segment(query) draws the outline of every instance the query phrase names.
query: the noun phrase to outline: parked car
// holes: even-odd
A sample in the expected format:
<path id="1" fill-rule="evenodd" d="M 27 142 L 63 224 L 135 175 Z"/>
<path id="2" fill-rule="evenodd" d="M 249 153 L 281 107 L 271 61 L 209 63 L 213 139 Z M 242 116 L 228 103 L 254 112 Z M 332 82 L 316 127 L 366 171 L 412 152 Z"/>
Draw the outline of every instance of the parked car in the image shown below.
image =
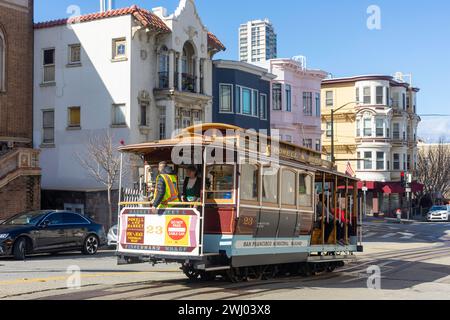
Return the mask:
<path id="1" fill-rule="evenodd" d="M 427 215 L 427 221 L 431 222 L 438 221 L 449 221 L 450 213 L 450 206 L 444 206 L 433 206 L 430 210 L 430 211 Z"/>
<path id="2" fill-rule="evenodd" d="M 29 254 L 38 253 L 54 253 L 79 250 L 86 255 L 95 255 L 99 247 L 106 244 L 106 235 L 103 226 L 98 224 L 86 217 L 75 213 L 63 211 L 47 210 L 48 211 L 35 211 L 19 214 L 7 220 L 0 224 L 0 256 L 14 256 L 15 259 L 22 260 Z"/>
<path id="3" fill-rule="evenodd" d="M 113 225 L 115 226 L 111 227 L 109 231 L 107 236 L 108 240 L 108 247 L 113 247 L 117 246 L 118 238 L 118 225 Z"/>

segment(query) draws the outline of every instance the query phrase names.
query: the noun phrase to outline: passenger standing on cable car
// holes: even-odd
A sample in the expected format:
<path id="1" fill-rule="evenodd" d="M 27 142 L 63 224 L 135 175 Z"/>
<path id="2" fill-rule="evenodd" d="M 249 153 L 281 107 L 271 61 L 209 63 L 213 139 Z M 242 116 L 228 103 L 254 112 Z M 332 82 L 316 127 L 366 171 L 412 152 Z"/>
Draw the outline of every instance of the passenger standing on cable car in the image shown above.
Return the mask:
<path id="1" fill-rule="evenodd" d="M 182 201 L 189 202 L 196 202 L 200 201 L 201 193 L 201 185 L 202 181 L 198 176 L 198 171 L 196 166 L 192 165 L 187 168 L 187 177 L 185 178 L 183 186 Z"/>
<path id="2" fill-rule="evenodd" d="M 158 209 L 163 209 L 172 207 L 168 204 L 171 202 L 179 202 L 178 183 L 177 175 L 170 166 L 168 166 L 167 162 L 160 162 L 158 170 L 159 170 L 159 174 L 156 180 L 156 184 L 157 184 L 153 202 L 152 213 L 156 214 Z"/>
<path id="3" fill-rule="evenodd" d="M 336 211 L 333 207 L 332 212 L 334 215 L 337 222 L 337 237 L 338 243 L 342 245 L 346 243 L 344 243 L 345 237 L 345 225 L 347 224 L 346 213 L 344 210 L 338 208 Z"/>

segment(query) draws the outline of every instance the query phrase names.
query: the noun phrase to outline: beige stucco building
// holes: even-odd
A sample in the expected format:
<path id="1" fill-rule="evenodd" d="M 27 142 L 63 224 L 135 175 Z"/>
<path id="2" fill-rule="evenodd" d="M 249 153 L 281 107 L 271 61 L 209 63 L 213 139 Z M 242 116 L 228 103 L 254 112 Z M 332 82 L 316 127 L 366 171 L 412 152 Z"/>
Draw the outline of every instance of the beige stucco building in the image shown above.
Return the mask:
<path id="1" fill-rule="evenodd" d="M 328 79 L 322 82 L 322 131 L 323 151 L 331 159 L 331 139 L 332 135 L 331 110 L 337 110 L 334 117 L 334 135 L 336 163 L 340 171 L 345 172 L 350 164 L 357 177 L 362 180 L 361 186 L 366 185 L 369 190 L 368 206 L 373 213 L 389 213 L 403 204 L 402 196 L 406 190 L 400 186 L 401 172 L 413 173 L 417 157 L 417 130 L 420 118 L 417 114 L 417 94 L 419 90 L 401 79 L 382 75 L 371 75 Z M 413 191 L 418 191 L 419 185 L 413 183 Z M 347 106 L 338 110 L 343 105 Z"/>

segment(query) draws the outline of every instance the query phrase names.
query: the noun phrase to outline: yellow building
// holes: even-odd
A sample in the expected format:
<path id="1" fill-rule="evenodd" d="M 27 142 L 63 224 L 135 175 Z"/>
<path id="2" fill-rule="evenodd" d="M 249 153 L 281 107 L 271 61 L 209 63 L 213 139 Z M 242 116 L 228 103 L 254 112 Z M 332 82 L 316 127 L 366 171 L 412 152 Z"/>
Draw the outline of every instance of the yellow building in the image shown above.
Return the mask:
<path id="1" fill-rule="evenodd" d="M 335 109 L 334 122 L 334 155 L 339 171 L 346 172 L 349 163 L 356 176 L 362 180 L 361 186 L 366 185 L 369 190 L 368 206 L 373 213 L 390 213 L 406 203 L 401 198 L 405 192 L 400 183 L 402 173 L 413 173 L 417 157 L 417 129 L 420 119 L 417 114 L 416 95 L 419 89 L 413 87 L 402 79 L 389 76 L 376 75 L 326 79 L 322 83 L 322 100 L 321 104 L 322 120 L 322 134 L 323 151 L 331 161 L 332 145 L 332 126 L 331 111 Z M 413 183 L 413 191 L 420 191 L 420 186 Z"/>

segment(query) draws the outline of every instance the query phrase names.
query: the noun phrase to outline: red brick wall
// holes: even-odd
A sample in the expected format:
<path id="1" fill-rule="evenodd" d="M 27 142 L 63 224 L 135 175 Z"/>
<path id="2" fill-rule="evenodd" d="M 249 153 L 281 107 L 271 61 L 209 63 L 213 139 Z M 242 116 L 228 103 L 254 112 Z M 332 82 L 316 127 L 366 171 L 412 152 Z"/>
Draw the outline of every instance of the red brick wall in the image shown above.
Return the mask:
<path id="1" fill-rule="evenodd" d="M 29 0 L 30 8 L 28 12 L 24 12 L 20 10 L 0 5 L 0 27 L 6 38 L 6 92 L 0 93 L 0 137 L 25 138 L 31 142 L 32 138 L 32 115 L 33 91 L 33 1 Z"/>
<path id="2" fill-rule="evenodd" d="M 0 189 L 0 220 L 3 220 L 21 212 L 40 209 L 40 177 L 36 176 L 23 176 L 14 180 L 4 187 Z"/>

